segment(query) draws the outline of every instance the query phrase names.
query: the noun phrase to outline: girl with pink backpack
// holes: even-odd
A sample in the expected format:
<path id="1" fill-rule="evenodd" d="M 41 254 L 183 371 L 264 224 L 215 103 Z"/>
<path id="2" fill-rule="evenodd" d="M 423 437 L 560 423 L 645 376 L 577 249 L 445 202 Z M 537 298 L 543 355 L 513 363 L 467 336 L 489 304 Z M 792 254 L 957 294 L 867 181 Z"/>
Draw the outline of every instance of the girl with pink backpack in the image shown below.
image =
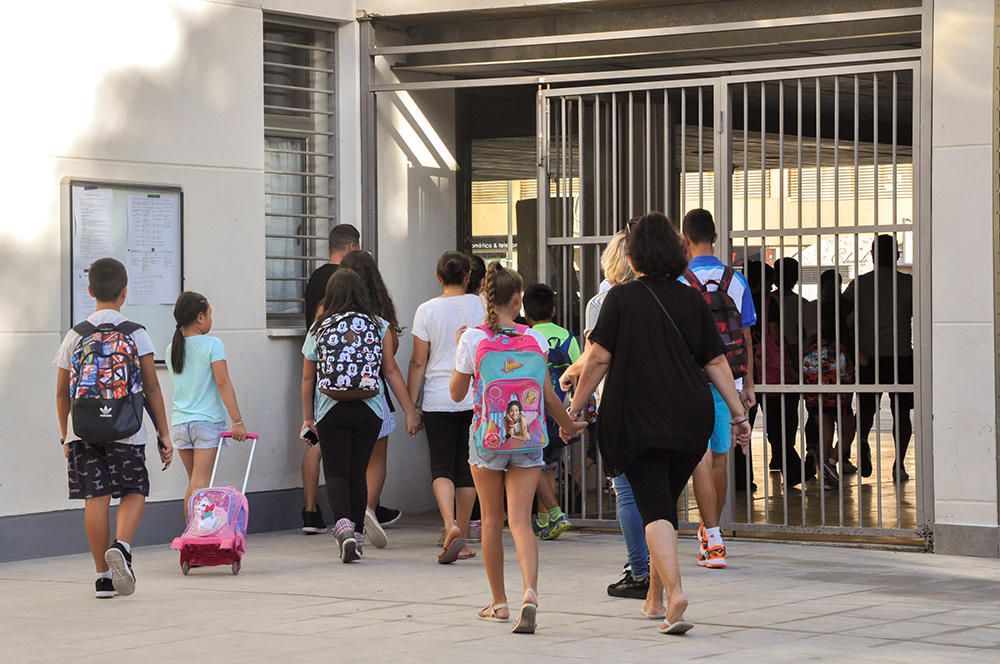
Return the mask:
<path id="1" fill-rule="evenodd" d="M 561 436 L 566 440 L 579 435 L 586 426 L 586 422 L 573 422 L 555 393 L 548 376 L 547 357 L 548 341 L 542 334 L 513 321 L 521 311 L 523 282 L 518 274 L 494 261 L 487 270 L 485 290 L 487 305 L 486 324 L 462 332 L 456 354 L 456 365 L 450 383 L 451 398 L 457 402 L 465 399 L 471 380 L 474 384 L 474 411 L 469 444 L 469 461 L 482 512 L 482 554 L 492 596 L 490 603 L 478 612 L 479 619 L 494 622 L 508 622 L 510 617 L 504 585 L 502 531 L 504 518 L 504 492 L 507 497 L 507 518 L 515 543 L 524 589 L 521 609 L 513 633 L 534 633 L 537 613 L 538 544 L 531 527 L 531 510 L 544 462 L 543 449 L 548 443 L 545 421 L 546 411 L 559 423 Z"/>

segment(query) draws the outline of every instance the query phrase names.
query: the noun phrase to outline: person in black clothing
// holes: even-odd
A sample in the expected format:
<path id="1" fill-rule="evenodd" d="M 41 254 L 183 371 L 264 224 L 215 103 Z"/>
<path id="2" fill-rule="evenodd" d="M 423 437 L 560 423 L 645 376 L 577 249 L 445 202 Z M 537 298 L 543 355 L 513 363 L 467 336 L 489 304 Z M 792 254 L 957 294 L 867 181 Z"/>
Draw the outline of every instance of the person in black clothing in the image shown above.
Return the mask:
<path id="1" fill-rule="evenodd" d="M 343 259 L 350 252 L 360 250 L 360 233 L 352 224 L 338 224 L 331 229 L 329 235 L 329 261 L 315 269 L 307 282 L 304 293 L 305 326 L 307 330 L 311 328 L 316 316 L 317 311 L 324 298 L 327 284 Z M 315 534 L 325 532 L 326 526 L 317 502 L 320 467 L 322 456 L 319 444 L 307 447 L 303 458 L 302 473 L 304 500 L 302 531 L 306 534 Z M 375 511 L 380 524 L 387 525 L 399 519 L 400 511 L 380 506 Z"/>
<path id="2" fill-rule="evenodd" d="M 589 338 L 591 349 L 569 411 L 577 419 L 583 418 L 587 397 L 606 376 L 598 419 L 599 445 L 606 464 L 613 473 L 624 472 L 629 481 L 643 522 L 650 555 L 650 588 L 643 611 L 647 617 L 666 618 L 659 631 L 679 635 L 693 628 L 683 617 L 689 601 L 682 590 L 677 553 L 677 502 L 696 465 L 704 457 L 714 424 L 714 402 L 708 386 L 709 380 L 717 388 L 730 410 L 733 438 L 742 446 L 749 444 L 750 426 L 735 385 L 711 311 L 698 292 L 676 280 L 687 266 L 686 251 L 676 230 L 662 213 L 650 212 L 629 224 L 628 255 L 638 280 L 612 289 L 606 298 L 597 323 Z M 665 607 L 663 600 L 664 587 L 668 595 Z"/>
<path id="3" fill-rule="evenodd" d="M 487 271 L 487 267 L 483 258 L 476 255 L 470 254 L 471 270 L 468 283 L 466 287 L 466 292 L 470 294 L 481 295 L 483 288 L 483 282 Z"/>
<path id="4" fill-rule="evenodd" d="M 747 265 L 747 277 L 758 318 L 751 331 L 754 353 L 755 385 L 777 385 L 793 383 L 796 379 L 791 356 L 782 342 L 779 302 L 773 289 L 776 283 L 775 269 L 759 261 L 749 261 Z M 802 478 L 802 460 L 796 449 L 796 435 L 799 425 L 799 396 L 795 394 L 768 393 L 765 389 L 756 405 L 749 412 L 751 427 L 755 424 L 759 412 L 763 407 L 764 427 L 770 447 L 769 470 L 782 472 L 785 477 L 785 487 L 800 485 Z M 737 486 L 746 486 L 747 477 L 753 483 L 752 458 L 737 449 L 734 461 Z"/>

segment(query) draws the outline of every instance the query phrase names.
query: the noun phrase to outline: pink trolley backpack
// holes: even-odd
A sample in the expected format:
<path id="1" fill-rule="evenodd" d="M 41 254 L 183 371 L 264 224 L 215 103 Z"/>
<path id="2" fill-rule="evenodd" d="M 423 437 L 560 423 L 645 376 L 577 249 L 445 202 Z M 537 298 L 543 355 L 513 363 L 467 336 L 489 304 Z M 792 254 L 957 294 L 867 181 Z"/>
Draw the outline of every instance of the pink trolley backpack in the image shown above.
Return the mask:
<path id="1" fill-rule="evenodd" d="M 171 548 L 180 552 L 180 566 L 183 574 L 188 575 L 191 567 L 229 565 L 234 576 L 239 573 L 243 556 L 246 550 L 246 538 L 249 510 L 245 492 L 253 460 L 258 434 L 247 433 L 247 440 L 251 441 L 251 449 L 241 491 L 229 486 L 214 486 L 214 480 L 224 444 L 233 437 L 229 431 L 222 434 L 214 465 L 209 487 L 193 492 L 188 501 L 188 522 L 183 534 L 173 540 Z"/>
<path id="2" fill-rule="evenodd" d="M 476 368 L 475 409 L 473 421 L 473 438 L 479 450 L 490 453 L 522 453 L 543 449 L 548 444 L 544 410 L 544 386 L 549 381 L 547 349 L 543 350 L 535 339 L 526 333 L 528 328 L 520 325 L 514 330 L 495 333 L 487 326 L 479 326 L 488 336 L 479 343 L 476 350 Z"/>

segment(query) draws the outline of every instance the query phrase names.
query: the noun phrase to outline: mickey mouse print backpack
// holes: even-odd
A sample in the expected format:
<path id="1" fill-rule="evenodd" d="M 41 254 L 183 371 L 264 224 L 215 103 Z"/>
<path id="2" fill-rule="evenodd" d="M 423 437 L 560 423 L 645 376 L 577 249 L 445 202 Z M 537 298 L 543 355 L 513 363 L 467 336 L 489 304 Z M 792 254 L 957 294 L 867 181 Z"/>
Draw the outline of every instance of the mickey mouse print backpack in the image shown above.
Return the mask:
<path id="1" fill-rule="evenodd" d="M 317 388 L 324 394 L 338 401 L 357 401 L 375 397 L 379 394 L 382 353 L 382 342 L 381 327 L 378 320 L 365 314 L 350 311 L 329 317 L 322 322 L 316 332 L 317 350 Z"/>

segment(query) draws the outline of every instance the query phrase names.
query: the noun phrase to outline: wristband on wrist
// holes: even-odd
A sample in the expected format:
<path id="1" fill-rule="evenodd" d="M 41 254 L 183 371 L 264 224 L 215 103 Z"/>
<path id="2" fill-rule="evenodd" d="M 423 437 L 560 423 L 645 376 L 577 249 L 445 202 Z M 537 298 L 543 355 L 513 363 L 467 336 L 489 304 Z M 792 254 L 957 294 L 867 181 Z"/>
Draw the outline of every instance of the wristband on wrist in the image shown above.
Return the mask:
<path id="1" fill-rule="evenodd" d="M 237 421 L 232 422 L 232 426 L 234 427 L 237 426 L 242 425 L 245 423 L 241 420 Z"/>
<path id="2" fill-rule="evenodd" d="M 749 418 L 747 416 L 743 416 L 738 418 L 731 420 L 731 425 L 738 425 L 749 421 Z"/>

